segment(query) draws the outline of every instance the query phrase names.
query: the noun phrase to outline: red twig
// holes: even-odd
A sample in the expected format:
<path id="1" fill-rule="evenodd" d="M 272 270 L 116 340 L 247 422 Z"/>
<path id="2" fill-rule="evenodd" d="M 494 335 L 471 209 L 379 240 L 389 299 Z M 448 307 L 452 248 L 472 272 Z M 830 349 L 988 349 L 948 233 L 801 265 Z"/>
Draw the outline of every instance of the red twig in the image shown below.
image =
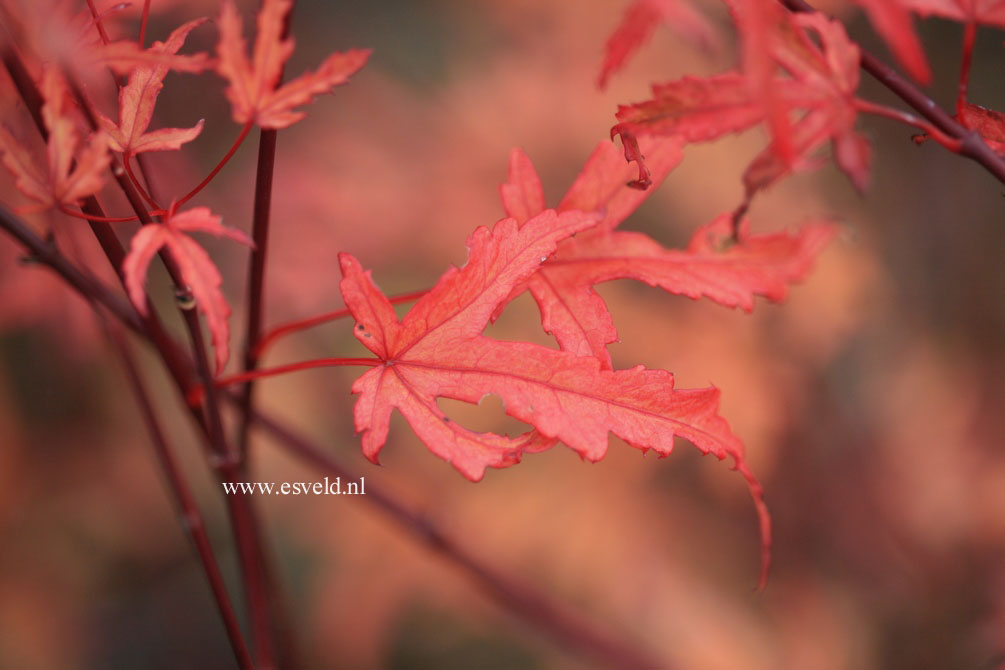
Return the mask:
<path id="1" fill-rule="evenodd" d="M 150 4 L 151 0 L 144 0 L 141 19 L 140 29 L 138 39 L 138 44 L 140 48 L 144 48 L 146 32 L 147 28 L 150 8 Z"/>
<path id="2" fill-rule="evenodd" d="M 933 125 L 907 112 L 861 99 L 855 99 L 855 106 L 859 111 L 873 114 L 910 125 L 922 130 L 935 141 L 954 152 L 959 152 L 963 141 L 948 136 Z"/>
<path id="3" fill-rule="evenodd" d="M 972 61 L 972 57 L 976 39 L 977 27 L 975 20 L 969 17 L 964 26 L 964 33 L 961 63 L 961 70 L 958 88 L 958 93 L 956 107 L 957 117 L 962 118 L 963 109 L 967 101 L 969 79 Z"/>
<path id="4" fill-rule="evenodd" d="M 267 349 L 279 339 L 285 336 L 305 329 L 350 316 L 351 312 L 344 308 L 304 319 L 291 322 L 277 326 L 268 331 L 259 341 L 256 353 L 258 357 L 262 356 Z M 389 297 L 389 302 L 394 305 L 415 300 L 428 293 L 429 289 L 425 289 Z"/>
<path id="5" fill-rule="evenodd" d="M 131 169 L 130 161 L 132 157 L 130 154 L 123 154 L 122 159 L 123 164 L 126 174 L 135 188 L 144 200 L 156 210 L 163 211 L 163 209 L 146 191 Z"/>
<path id="6" fill-rule="evenodd" d="M 276 667 L 276 655 L 270 614 L 268 589 L 261 540 L 250 496 L 240 493 L 224 496 L 236 544 L 250 619 L 256 666 L 263 669 Z M 233 483 L 244 480 L 240 459 L 227 440 L 222 421 L 217 393 L 213 381 L 199 317 L 193 308 L 183 311 L 205 396 L 204 406 L 208 421 L 210 441 L 215 459 L 214 467 L 223 482 Z"/>
<path id="7" fill-rule="evenodd" d="M 252 370 L 224 377 L 217 378 L 214 383 L 217 388 L 221 388 L 240 383 L 244 383 L 252 380 L 275 376 L 292 372 L 325 367 L 342 366 L 364 366 L 373 367 L 382 363 L 378 358 L 322 358 L 267 368 Z"/>
<path id="8" fill-rule="evenodd" d="M 124 308 L 119 305 L 121 298 L 109 296 L 101 285 L 81 274 L 53 248 L 49 247 L 11 215 L 3 217 L 3 226 L 53 267 L 85 295 L 95 294 L 129 325 L 149 337 L 160 353 L 182 396 L 186 398 L 194 385 L 191 381 L 191 361 L 186 362 L 176 343 L 164 331 L 153 311 L 141 321 L 131 306 Z M 251 502 L 245 496 L 225 496 L 239 557 L 260 668 L 272 667 L 274 658 L 264 582 L 260 566 L 261 549 Z M 229 457 L 217 403 L 208 402 L 206 415 L 191 406 L 192 415 L 206 436 L 215 455 L 214 468 L 224 481 L 238 481 L 241 477 L 235 461 Z M 12 50 L 4 50 L 3 60 L 43 136 L 47 135 L 40 112 L 42 98 L 19 58 Z M 185 320 L 204 384 L 209 387 L 206 397 L 216 400 L 198 317 L 193 313 L 185 313 Z M 121 278 L 125 250 L 106 222 L 91 221 L 90 225 L 110 262 Z M 149 224 L 153 220 L 124 172 L 112 170 L 113 175 L 142 223 Z M 71 81 L 71 88 L 92 128 L 97 128 L 96 119 L 80 88 Z M 162 259 L 177 287 L 181 287 L 180 274 L 169 254 L 161 254 Z M 84 211 L 95 218 L 105 218 L 93 196 L 85 200 Z"/>
<path id="9" fill-rule="evenodd" d="M 93 0 L 87 0 L 87 4 L 90 11 L 101 41 L 105 45 L 109 45 L 110 39 L 103 25 L 102 19 L 95 6 Z"/>
<path id="10" fill-rule="evenodd" d="M 190 200 L 204 188 L 219 172 L 226 164 L 236 152 L 247 136 L 253 126 L 253 122 L 249 121 L 243 127 L 238 137 L 225 155 L 206 177 L 197 186 L 176 202 L 179 207 Z"/>
<path id="11" fill-rule="evenodd" d="M 110 223 L 115 223 L 132 222 L 138 220 L 138 216 L 120 217 L 114 217 L 100 216 L 74 211 L 65 206 L 60 205 L 58 208 L 60 212 L 69 216 L 93 222 Z"/>
<path id="12" fill-rule="evenodd" d="M 124 324 L 139 334 L 145 335 L 144 325 L 135 309 L 121 296 L 94 277 L 82 271 L 65 258 L 53 244 L 45 242 L 28 226 L 15 215 L 0 205 L 0 226 L 29 251 L 34 259 L 52 268 L 69 284 L 80 293 L 105 307 Z"/>

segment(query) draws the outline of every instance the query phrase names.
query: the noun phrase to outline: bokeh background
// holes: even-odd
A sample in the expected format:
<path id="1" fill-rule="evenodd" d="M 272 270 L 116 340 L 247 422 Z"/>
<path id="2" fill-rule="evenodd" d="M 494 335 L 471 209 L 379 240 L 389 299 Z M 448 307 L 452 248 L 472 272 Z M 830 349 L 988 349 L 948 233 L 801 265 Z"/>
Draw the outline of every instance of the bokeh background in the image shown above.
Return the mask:
<path id="1" fill-rule="evenodd" d="M 1005 286 L 1003 186 L 981 169 L 885 120 L 859 122 L 876 147 L 872 186 L 863 198 L 831 167 L 791 178 L 757 199 L 750 213 L 754 231 L 773 231 L 825 216 L 841 221 L 844 230 L 782 307 L 760 301 L 751 316 L 624 281 L 601 286 L 622 338 L 612 349 L 618 367 L 642 364 L 674 371 L 680 387 L 716 385 L 722 390 L 722 412 L 746 444 L 751 465 L 764 483 L 775 526 L 774 567 L 768 589 L 754 594 L 759 559 L 756 520 L 742 478 L 685 443 L 668 459 L 646 457 L 612 437 L 608 457 L 591 465 L 561 446 L 472 484 L 426 450 L 397 416 L 379 468 L 364 461 L 352 429 L 350 385 L 358 369 L 316 369 L 260 383 L 260 403 L 440 525 L 482 560 L 542 590 L 611 634 L 678 667 L 697 669 L 996 668 L 1005 660 Z M 613 0 L 532 0 L 325 2 L 301 0 L 292 20 L 298 48 L 286 71 L 295 76 L 335 49 L 373 47 L 373 59 L 352 82 L 314 104 L 307 119 L 279 135 L 266 320 L 277 323 L 339 308 L 337 252 L 356 254 L 388 294 L 430 286 L 449 264 L 464 262 L 466 234 L 503 216 L 497 193 L 512 146 L 532 156 L 554 205 L 611 125 L 617 104 L 646 98 L 649 83 L 730 68 L 737 50 L 721 7 L 706 7 L 726 36 L 722 53 L 702 53 L 664 29 L 604 93 L 594 87 L 603 44 L 627 3 Z M 181 530 L 123 375 L 86 306 L 43 269 L 19 264 L 17 247 L 3 238 L 0 254 L 0 668 L 224 668 L 233 664 L 209 590 Z M 496 603 L 362 499 L 308 496 L 257 500 L 282 584 L 299 658 L 305 668 L 581 668 L 594 662 Z M 742 169 L 766 140 L 759 131 L 687 149 L 685 161 L 624 227 L 644 231 L 669 245 L 683 245 L 695 228 L 740 202 Z M 169 75 L 156 123 L 187 126 L 204 117 L 207 129 L 184 151 L 150 157 L 162 192 L 185 192 L 215 163 L 237 135 L 216 75 Z M 162 417 L 193 481 L 231 586 L 238 584 L 225 513 L 181 406 L 150 354 L 140 353 Z M 198 201 L 249 231 L 256 142 L 250 140 Z M 346 320 L 291 337 L 269 353 L 266 365 L 319 357 L 363 355 Z M 937 76 L 931 94 L 948 108 L 954 97 L 962 29 L 945 21 L 917 23 Z M 980 31 L 970 99 L 1001 109 L 1001 33 Z M 260 481 L 313 481 L 322 478 L 261 435 L 254 446 L 254 475 Z M 207 241 L 225 276 L 236 351 L 242 334 L 245 257 L 236 245 Z M 532 302 L 524 296 L 487 332 L 499 338 L 547 342 Z M 155 1 L 149 39 L 162 37 L 182 20 L 216 12 L 215 3 Z M 443 402 L 454 418 L 475 429 L 520 430 L 490 397 L 477 407 Z M 101 263 L 79 221 L 39 216 L 88 263 Z M 862 17 L 845 12 L 853 37 L 887 57 Z M 3 122 L 25 123 L 3 74 Z M 136 6 L 121 13 L 111 29 L 134 35 Z M 155 270 L 150 289 L 169 308 L 168 280 Z M 192 46 L 212 49 L 216 31 L 208 26 L 192 34 Z M 23 204 L 6 175 L 0 183 L 4 203 Z M 98 82 L 90 91 L 112 113 L 110 93 Z M 896 103 L 869 80 L 863 95 Z M 257 3 L 243 2 L 247 30 Z"/>

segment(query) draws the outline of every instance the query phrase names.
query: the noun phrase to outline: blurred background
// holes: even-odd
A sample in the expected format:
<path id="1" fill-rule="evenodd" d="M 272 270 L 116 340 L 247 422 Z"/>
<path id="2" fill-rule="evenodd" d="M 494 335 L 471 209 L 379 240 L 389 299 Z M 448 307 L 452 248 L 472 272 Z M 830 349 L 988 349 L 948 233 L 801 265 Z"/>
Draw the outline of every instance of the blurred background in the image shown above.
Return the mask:
<path id="1" fill-rule="evenodd" d="M 677 667 L 696 669 L 991 669 L 1005 662 L 1005 282 L 1002 184 L 978 167 L 886 120 L 861 120 L 876 149 L 872 186 L 862 198 L 832 166 L 790 178 L 755 201 L 750 216 L 758 233 L 788 228 L 810 218 L 835 217 L 844 228 L 782 307 L 760 301 L 751 316 L 624 281 L 601 285 L 622 340 L 611 348 L 617 368 L 640 364 L 674 371 L 680 388 L 715 385 L 722 390 L 722 409 L 764 485 L 775 528 L 774 565 L 767 591 L 754 594 L 759 558 L 756 520 L 742 477 L 683 442 L 667 460 L 646 457 L 613 437 L 607 458 L 590 465 L 562 445 L 472 484 L 427 450 L 396 415 L 380 468 L 365 461 L 353 431 L 350 386 L 359 369 L 317 369 L 261 382 L 258 401 L 382 487 L 434 520 L 483 561 L 537 587 L 605 630 Z M 387 294 L 429 287 L 450 263 L 464 263 L 467 234 L 502 217 L 497 191 L 514 145 L 531 155 L 554 205 L 613 123 L 617 104 L 645 99 L 650 83 L 724 70 L 736 62 L 735 46 L 707 55 L 663 29 L 603 93 L 594 86 L 604 43 L 628 2 L 589 0 L 390 1 L 325 3 L 301 0 L 292 20 L 298 47 L 286 70 L 288 78 L 314 67 L 332 50 L 371 46 L 373 59 L 349 84 L 315 102 L 306 120 L 279 134 L 266 322 L 274 324 L 340 308 L 338 251 L 355 254 Z M 43 269 L 18 263 L 20 251 L 5 237 L 0 246 L 0 668 L 224 668 L 234 664 L 203 575 L 179 524 L 128 387 L 86 305 Z M 497 604 L 361 498 L 300 496 L 257 498 L 304 668 L 582 668 L 593 662 Z M 741 172 L 767 139 L 758 131 L 687 149 L 684 162 L 625 226 L 680 247 L 697 227 L 741 201 Z M 183 151 L 149 156 L 162 193 L 188 191 L 238 136 L 218 76 L 168 75 L 155 124 L 188 126 L 205 117 L 205 131 Z M 182 407 L 152 356 L 143 350 L 144 372 L 201 503 L 230 586 L 239 584 L 225 511 Z M 249 232 L 257 130 L 197 201 Z M 364 355 L 346 320 L 290 337 L 269 352 L 265 365 L 322 357 Z M 930 19 L 917 24 L 937 76 L 930 92 L 948 109 L 954 101 L 962 28 Z M 1001 33 L 980 30 L 970 100 L 1002 109 Z M 222 268 L 231 305 L 233 350 L 243 341 L 246 259 L 238 245 L 202 239 Z M 315 481 L 322 478 L 261 435 L 254 444 L 254 478 L 261 481 Z M 487 334 L 548 343 L 533 303 L 524 295 Z M 215 3 L 155 0 L 148 40 L 161 39 L 182 20 L 216 13 Z M 475 430 L 520 430 L 490 397 L 477 407 L 441 402 L 453 417 Z M 37 215 L 84 259 L 101 260 L 80 221 Z M 862 17 L 845 12 L 853 38 L 890 60 Z M 3 122 L 25 124 L 4 74 Z M 135 35 L 138 2 L 111 23 L 118 35 Z M 163 271 L 153 270 L 149 285 L 167 309 L 171 298 Z M 188 50 L 214 48 L 215 30 L 207 26 L 193 33 Z M 24 204 L 6 176 L 0 184 L 4 203 Z M 96 82 L 90 92 L 112 114 L 113 96 Z M 713 3 L 707 13 L 733 41 L 725 14 Z M 897 104 L 866 78 L 862 96 Z M 246 35 L 257 3 L 243 2 Z M 125 210 L 109 193 L 109 211 Z"/>

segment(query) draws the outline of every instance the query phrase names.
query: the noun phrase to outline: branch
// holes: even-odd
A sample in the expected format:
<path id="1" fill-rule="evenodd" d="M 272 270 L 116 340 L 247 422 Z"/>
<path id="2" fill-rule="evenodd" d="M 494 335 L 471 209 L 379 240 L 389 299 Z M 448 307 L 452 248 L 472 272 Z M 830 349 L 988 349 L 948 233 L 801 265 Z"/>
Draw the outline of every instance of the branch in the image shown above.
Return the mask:
<path id="1" fill-rule="evenodd" d="M 352 315 L 349 309 L 343 308 L 337 310 L 276 326 L 269 330 L 259 339 L 255 353 L 257 357 L 261 358 L 266 350 L 277 340 L 290 334 Z M 387 296 L 389 301 L 393 305 L 415 300 L 428 293 L 430 289 L 421 290 L 391 296 Z"/>
<path id="2" fill-rule="evenodd" d="M 250 670 L 253 664 L 210 541 L 202 515 L 162 429 L 135 360 L 130 352 L 128 343 L 116 325 L 104 324 L 106 333 L 114 345 L 112 349 L 118 355 L 152 441 L 155 454 L 167 479 L 168 488 L 181 520 L 182 528 L 191 541 L 200 561 L 221 615 L 228 638 L 240 668 Z"/>
<path id="3" fill-rule="evenodd" d="M 224 496 L 230 519 L 240 565 L 257 665 L 264 670 L 275 667 L 275 646 L 273 638 L 265 569 L 265 560 L 256 518 L 250 496 L 240 495 Z M 239 462 L 228 445 L 212 378 L 198 314 L 179 305 L 189 336 L 198 373 L 206 390 L 205 417 L 197 416 L 197 420 L 208 440 L 213 457 L 209 462 L 217 474 L 226 482 L 242 480 Z M 112 168 L 112 174 L 143 225 L 152 224 L 153 220 L 140 196 L 124 171 Z M 162 249 L 159 254 L 178 292 L 185 295 L 188 291 L 177 264 L 166 250 Z M 91 128 L 97 132 L 99 126 L 91 106 L 75 81 L 70 80 L 70 86 Z M 183 395 L 188 399 L 190 388 L 184 388 Z"/>
<path id="4" fill-rule="evenodd" d="M 934 100 L 888 65 L 859 46 L 861 54 L 861 67 L 912 108 L 920 115 L 930 121 L 948 137 L 961 141 L 958 153 L 978 163 L 1001 182 L 1005 184 L 1005 162 L 988 146 L 977 132 L 962 125 L 948 113 L 936 104 Z M 803 0 L 778 0 L 792 12 L 812 13 L 818 11 Z"/>
<path id="5" fill-rule="evenodd" d="M 143 336 L 147 335 L 144 325 L 134 307 L 118 294 L 90 274 L 86 274 L 71 263 L 58 249 L 55 244 L 45 241 L 20 219 L 0 204 L 0 226 L 19 242 L 31 253 L 32 259 L 50 267 L 60 275 L 75 289 L 84 296 L 92 299 L 106 308 L 121 322 L 135 332 Z"/>
<path id="6" fill-rule="evenodd" d="M 254 198 L 252 235 L 254 243 L 249 272 L 248 317 L 244 357 L 244 371 L 249 373 L 255 371 L 259 363 L 258 344 L 262 337 L 265 270 L 269 237 L 270 216 L 277 133 L 275 129 L 261 129 Z M 238 436 L 238 449 L 242 457 L 247 457 L 249 442 L 249 424 L 248 415 L 253 403 L 254 382 L 249 379 L 243 390 L 240 406 L 240 424 Z"/>
<path id="7" fill-rule="evenodd" d="M 571 651 L 592 655 L 606 666 L 621 668 L 668 668 L 667 664 L 651 657 L 635 643 L 617 639 L 570 612 L 528 584 L 513 579 L 492 568 L 470 553 L 429 519 L 411 510 L 391 494 L 368 484 L 367 495 L 360 498 L 374 505 L 416 540 L 467 576 L 497 604 L 511 611 L 528 624 L 535 625 Z M 351 480 L 360 478 L 359 473 L 350 469 L 325 452 L 322 448 L 297 434 L 259 410 L 251 410 L 250 419 L 292 453 L 321 471 Z M 226 398 L 236 404 L 237 398 L 229 393 Z"/>
<path id="8" fill-rule="evenodd" d="M 263 325 L 265 268 L 268 247 L 273 183 L 278 130 L 261 128 L 254 195 L 252 237 L 254 242 L 249 273 L 247 327 L 244 357 L 244 372 L 254 372 L 259 363 L 259 342 L 262 336 Z M 240 405 L 239 452 L 244 458 L 248 455 L 249 425 L 248 414 L 253 405 L 254 382 L 250 380 L 244 387 Z M 294 0 L 284 15 L 279 40 L 284 41 L 289 37 L 292 15 L 295 5 Z M 282 83 L 285 65 L 281 65 L 276 83 L 277 87 Z"/>

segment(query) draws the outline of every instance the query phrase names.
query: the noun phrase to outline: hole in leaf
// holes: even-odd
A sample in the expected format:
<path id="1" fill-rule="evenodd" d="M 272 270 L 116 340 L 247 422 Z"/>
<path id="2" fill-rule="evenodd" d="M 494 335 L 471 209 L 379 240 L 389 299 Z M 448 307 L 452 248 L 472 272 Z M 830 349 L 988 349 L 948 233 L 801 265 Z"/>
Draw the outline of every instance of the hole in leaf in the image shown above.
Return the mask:
<path id="1" fill-rule="evenodd" d="M 486 337 L 504 341 L 517 341 L 530 342 L 551 348 L 558 348 L 555 338 L 545 332 L 541 324 L 541 315 L 536 303 L 529 292 L 524 292 L 506 306 L 503 312 L 495 323 L 489 323 L 483 333 Z"/>
<path id="2" fill-rule="evenodd" d="M 503 402 L 498 396 L 490 394 L 484 397 L 478 405 L 446 398 L 438 398 L 437 403 L 441 410 L 446 414 L 449 421 L 454 422 L 470 430 L 478 432 L 492 432 L 513 437 L 520 435 L 532 429 L 532 427 L 506 414 Z"/>

